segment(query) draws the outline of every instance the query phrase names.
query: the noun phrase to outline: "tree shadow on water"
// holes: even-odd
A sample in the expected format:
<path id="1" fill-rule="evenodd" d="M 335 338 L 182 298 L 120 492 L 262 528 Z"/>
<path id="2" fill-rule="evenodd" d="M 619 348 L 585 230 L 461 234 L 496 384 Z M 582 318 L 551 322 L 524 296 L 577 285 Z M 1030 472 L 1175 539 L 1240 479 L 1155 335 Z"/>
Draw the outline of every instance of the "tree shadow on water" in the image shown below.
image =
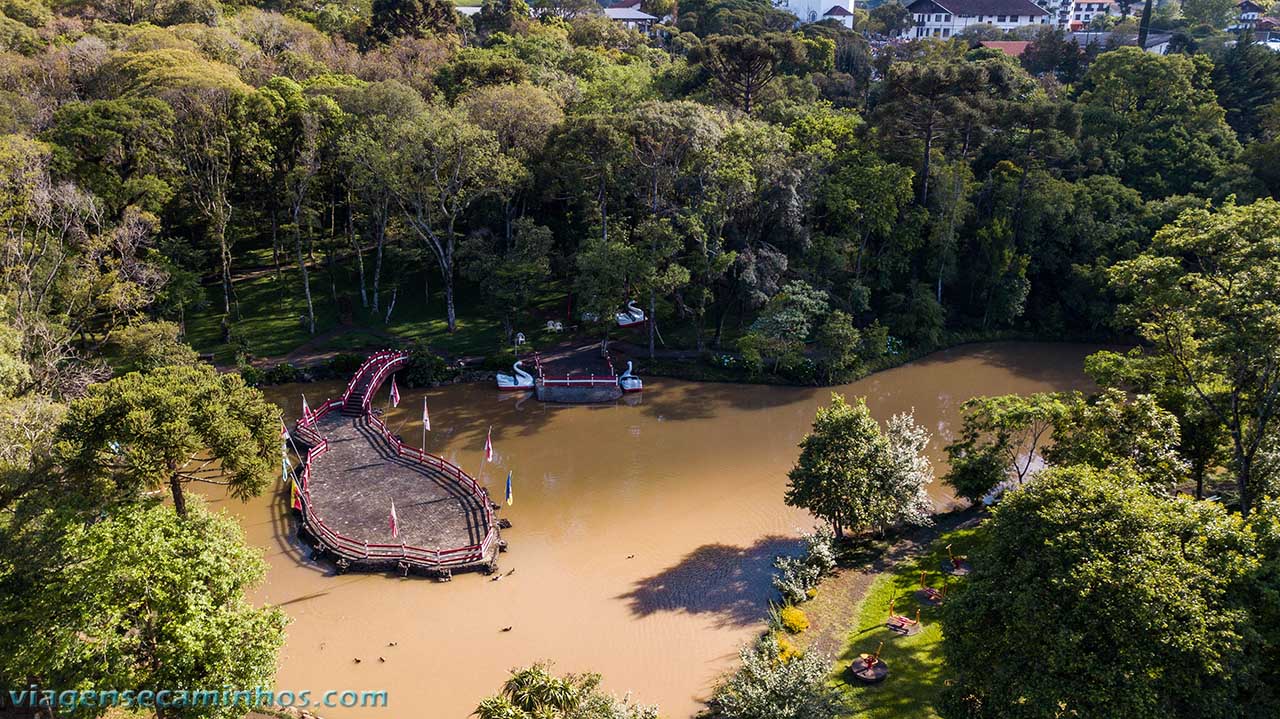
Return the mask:
<path id="1" fill-rule="evenodd" d="M 719 543 L 703 545 L 689 553 L 678 563 L 654 575 L 637 581 L 632 590 L 618 597 L 627 601 L 633 614 L 642 617 L 662 612 L 679 612 L 712 616 L 720 627 L 745 626 L 761 620 L 770 600 L 777 598 L 771 582 L 774 557 L 781 555 L 798 555 L 804 547 L 801 539 L 767 535 L 746 548 Z"/>

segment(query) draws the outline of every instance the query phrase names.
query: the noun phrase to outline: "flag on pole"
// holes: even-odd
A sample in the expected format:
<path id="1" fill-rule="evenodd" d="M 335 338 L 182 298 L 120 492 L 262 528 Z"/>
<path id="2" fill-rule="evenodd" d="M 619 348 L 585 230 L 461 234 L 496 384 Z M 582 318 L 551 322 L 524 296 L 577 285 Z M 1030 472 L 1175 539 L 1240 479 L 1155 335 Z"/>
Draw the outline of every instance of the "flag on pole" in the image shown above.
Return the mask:
<path id="1" fill-rule="evenodd" d="M 426 399 L 424 396 L 423 403 L 423 407 L 422 418 L 424 427 L 424 431 L 430 431 L 430 422 Z"/>
<path id="2" fill-rule="evenodd" d="M 282 481 L 288 482 L 289 471 L 291 468 L 291 463 L 286 453 L 282 453 Z"/>
<path id="3" fill-rule="evenodd" d="M 311 417 L 311 411 L 306 400 L 305 395 L 302 395 L 302 418 L 303 422 L 309 422 Z"/>
<path id="4" fill-rule="evenodd" d="M 296 510 L 302 510 L 302 505 L 298 491 L 296 482 L 290 482 L 291 494 L 291 507 Z"/>
<path id="5" fill-rule="evenodd" d="M 391 501 L 390 520 L 389 524 L 393 539 L 394 538 L 398 537 L 398 518 L 394 502 L 394 500 Z"/>
<path id="6" fill-rule="evenodd" d="M 393 374 L 390 392 L 390 400 L 393 407 L 398 407 L 400 400 L 400 395 L 394 374 Z"/>
<path id="7" fill-rule="evenodd" d="M 280 437 L 282 440 L 286 440 L 290 439 L 290 435 L 286 424 L 281 417 L 281 432 Z"/>
<path id="8" fill-rule="evenodd" d="M 513 503 L 512 478 L 512 472 L 510 469 L 508 475 L 506 482 L 506 504 L 510 507 Z"/>
<path id="9" fill-rule="evenodd" d="M 493 449 L 491 439 L 492 428 L 490 425 L 487 435 L 484 449 L 485 457 L 485 461 L 489 462 L 493 462 Z"/>

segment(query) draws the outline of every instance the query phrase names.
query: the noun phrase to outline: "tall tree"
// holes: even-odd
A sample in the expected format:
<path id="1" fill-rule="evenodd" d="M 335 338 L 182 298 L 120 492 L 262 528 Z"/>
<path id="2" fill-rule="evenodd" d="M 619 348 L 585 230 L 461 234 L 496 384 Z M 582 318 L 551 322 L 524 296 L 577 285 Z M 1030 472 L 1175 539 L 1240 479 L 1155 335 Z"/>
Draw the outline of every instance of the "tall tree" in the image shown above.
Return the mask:
<path id="1" fill-rule="evenodd" d="M 184 519 L 159 504 L 148 503 L 122 508 L 93 523 L 68 527 L 55 556 L 40 558 L 46 573 L 38 587 L 31 587 L 19 605 L 0 601 L 0 635 L 7 649 L 0 659 L 0 676 L 36 680 L 41 688 L 126 687 L 134 691 L 168 692 L 169 700 L 179 700 L 178 692 L 271 686 L 276 666 L 276 654 L 284 640 L 285 615 L 277 607 L 257 608 L 246 599 L 244 592 L 262 579 L 266 567 L 258 553 L 245 545 L 243 534 L 232 518 L 210 512 L 198 501 Z M 161 719 L 180 717 L 215 717 L 226 719 L 241 716 L 246 708 L 192 701 L 180 706 L 155 706 L 154 713 Z M 75 715 L 101 716 L 109 706 L 75 706 Z"/>
<path id="2" fill-rule="evenodd" d="M 972 555 L 975 570 L 944 607 L 946 639 L 942 647 L 955 679 L 940 710 L 944 717 L 1027 719 L 1052 716 L 1122 716 L 1146 719 L 1249 715 L 1263 716 L 1275 711 L 1262 696 L 1248 692 L 1264 657 L 1249 649 L 1248 615 L 1240 609 L 1254 589 L 1246 589 L 1255 551 L 1239 516 L 1229 516 L 1220 505 L 1161 498 L 1124 476 L 1084 467 L 1047 470 L 1034 484 L 1008 495 L 981 530 L 980 549 Z"/>
<path id="3" fill-rule="evenodd" d="M 1129 46 L 1099 55 L 1086 74 L 1080 99 L 1086 154 L 1102 164 L 1107 170 L 1152 198 L 1189 192 L 1202 187 L 1241 151 L 1212 90 L 1212 62 L 1204 55 L 1157 55 Z"/>
<path id="4" fill-rule="evenodd" d="M 922 491 L 932 474 L 922 453 L 929 436 L 907 415 L 896 417 L 890 424 L 890 436 L 883 434 L 861 398 L 851 406 L 841 395 L 833 393 L 831 405 L 817 410 L 812 432 L 800 442 L 801 454 L 789 475 L 786 504 L 807 509 L 831 525 L 838 537 L 846 529 L 883 528 L 904 521 L 915 524 L 928 522 L 922 510 Z"/>
<path id="5" fill-rule="evenodd" d="M 952 468 L 945 480 L 961 496 L 976 502 L 1011 477 L 1021 486 L 1039 462 L 1041 449 L 1053 426 L 1066 408 L 1060 396 L 1048 393 L 1038 393 L 1029 396 L 1011 395 L 972 398 L 963 404 L 963 422 L 959 437 L 946 448 Z"/>
<path id="6" fill-rule="evenodd" d="M 233 496 L 245 498 L 257 495 L 278 474 L 281 464 L 280 411 L 257 390 L 246 386 L 238 375 L 218 373 L 208 365 L 165 366 L 147 373 L 130 373 L 90 387 L 85 396 L 73 402 L 58 430 L 58 456 L 68 476 L 79 483 L 77 501 L 92 505 L 135 500 L 144 492 L 168 487 L 178 515 L 188 514 L 184 486 L 193 481 L 228 486 Z"/>
<path id="7" fill-rule="evenodd" d="M 457 328 L 454 288 L 457 246 L 467 211 L 481 198 L 499 194 L 520 181 L 524 168 L 500 150 L 495 133 L 472 124 L 460 109 L 433 107 L 397 128 L 391 139 L 395 171 L 393 189 L 405 220 L 435 257 L 444 287 L 448 328 L 451 333 Z"/>
<path id="8" fill-rule="evenodd" d="M 1194 208 L 1157 233 L 1149 250 L 1134 259 L 1118 263 L 1111 271 L 1112 285 L 1129 299 L 1120 311 L 1122 319 L 1152 345 L 1155 353 L 1168 363 L 1176 380 L 1193 391 L 1201 404 L 1225 426 L 1230 436 L 1232 466 L 1242 511 L 1247 515 L 1259 493 L 1253 467 L 1268 435 L 1275 432 L 1280 408 L 1280 345 L 1273 340 L 1280 335 L 1280 204 L 1269 198 L 1244 207 L 1230 201 L 1216 210 Z"/>

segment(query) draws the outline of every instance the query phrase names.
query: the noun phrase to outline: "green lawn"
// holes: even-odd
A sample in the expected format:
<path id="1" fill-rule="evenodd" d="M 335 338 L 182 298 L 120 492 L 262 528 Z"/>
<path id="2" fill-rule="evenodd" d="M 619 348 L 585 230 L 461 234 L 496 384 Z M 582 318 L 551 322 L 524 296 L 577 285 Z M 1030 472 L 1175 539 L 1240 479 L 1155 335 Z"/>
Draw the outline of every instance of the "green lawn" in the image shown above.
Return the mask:
<path id="1" fill-rule="evenodd" d="M 833 670 L 832 681 L 845 695 L 852 710 L 850 716 L 859 719 L 925 719 L 937 716 L 934 705 L 944 686 L 945 678 L 941 651 L 942 633 L 939 609 L 923 606 L 913 595 L 919 586 L 921 569 L 927 571 L 928 582 L 935 587 L 942 581 L 941 564 L 947 556 L 946 545 L 951 544 L 953 553 L 967 555 L 975 541 L 975 529 L 952 530 L 940 536 L 927 551 L 913 560 L 900 563 L 894 570 L 880 575 L 855 610 L 856 621 Z M 884 646 L 881 655 L 891 672 L 883 684 L 868 686 L 848 682 L 845 670 L 862 653 L 874 653 L 882 641 Z M 884 627 L 891 601 L 895 601 L 895 613 L 914 617 L 917 607 L 921 609 L 922 632 L 910 637 L 898 637 Z M 951 577 L 949 592 L 957 580 Z"/>
<path id="2" fill-rule="evenodd" d="M 324 267 L 311 270 L 311 290 L 316 313 L 317 335 L 343 325 L 345 332 L 318 343 L 317 349 L 362 352 L 387 346 L 387 334 L 400 339 L 425 341 L 436 350 L 461 355 L 488 355 L 501 350 L 503 343 L 501 322 L 480 307 L 477 293 L 461 280 L 456 287 L 457 333 L 448 333 L 442 286 L 437 271 L 406 273 L 402 279 L 390 323 L 384 321 L 386 305 L 391 295 L 386 285 L 381 293 L 382 311 L 376 313 L 361 306 L 358 277 L 354 272 L 338 269 L 332 278 Z M 233 335 L 244 339 L 252 356 L 280 358 L 312 339 L 305 322 L 306 308 L 300 273 L 295 265 L 283 268 L 279 278 L 271 271 L 236 281 L 235 290 L 241 317 L 232 323 Z M 201 353 L 213 353 L 217 362 L 231 363 L 236 351 L 235 345 L 223 342 L 221 324 L 222 297 L 220 285 L 206 286 L 206 306 L 188 313 L 186 325 L 188 341 Z M 530 320 L 527 327 L 517 327 L 537 348 L 560 338 L 544 331 L 545 323 Z M 552 289 L 540 301 L 538 310 L 553 315 L 563 306 L 564 292 Z M 246 258 L 246 267 L 269 265 L 271 256 L 260 252 Z M 431 292 L 429 299 L 424 288 L 429 284 Z"/>

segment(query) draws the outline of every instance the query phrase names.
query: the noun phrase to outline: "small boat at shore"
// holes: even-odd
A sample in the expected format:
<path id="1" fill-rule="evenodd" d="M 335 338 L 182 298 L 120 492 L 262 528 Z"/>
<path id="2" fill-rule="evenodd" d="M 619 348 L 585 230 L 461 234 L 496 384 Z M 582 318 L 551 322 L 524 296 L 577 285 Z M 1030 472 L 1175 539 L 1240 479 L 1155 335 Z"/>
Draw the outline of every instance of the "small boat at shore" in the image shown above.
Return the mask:
<path id="1" fill-rule="evenodd" d="M 513 366 L 513 374 L 497 373 L 496 378 L 497 386 L 500 391 L 530 391 L 534 389 L 534 378 L 527 372 L 522 369 L 522 361 L 516 361 Z"/>
<path id="2" fill-rule="evenodd" d="M 643 391 L 643 383 L 641 379 L 632 374 L 632 369 L 633 365 L 631 361 L 628 361 L 626 369 L 624 373 L 618 377 L 618 384 L 624 393 L 631 393 Z"/>
<path id="3" fill-rule="evenodd" d="M 618 326 L 624 328 L 643 324 L 647 319 L 645 313 L 636 304 L 634 300 L 627 302 L 627 311 L 616 313 L 615 318 Z"/>

